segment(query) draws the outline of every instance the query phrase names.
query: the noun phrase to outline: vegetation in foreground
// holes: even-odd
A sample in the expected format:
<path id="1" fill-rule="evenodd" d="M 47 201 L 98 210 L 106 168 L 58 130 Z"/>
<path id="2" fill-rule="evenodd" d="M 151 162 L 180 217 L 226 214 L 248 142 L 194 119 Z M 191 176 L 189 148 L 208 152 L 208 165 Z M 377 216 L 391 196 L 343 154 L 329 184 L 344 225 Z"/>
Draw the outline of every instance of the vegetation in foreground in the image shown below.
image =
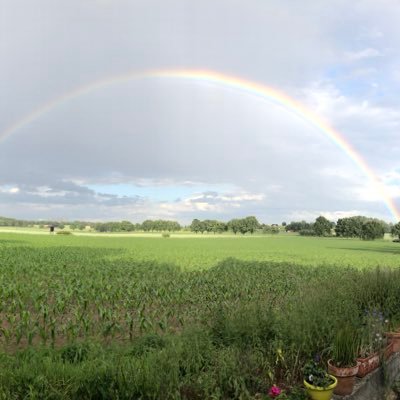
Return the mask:
<path id="1" fill-rule="evenodd" d="M 238 399 L 254 398 L 257 393 L 267 394 L 272 384 L 277 383 L 285 389 L 301 383 L 301 370 L 305 362 L 316 355 L 326 359 L 337 330 L 346 323 L 356 331 L 362 329 L 366 310 L 377 310 L 394 325 L 400 321 L 400 270 L 381 267 L 365 269 L 324 265 L 301 265 L 290 262 L 251 261 L 253 245 L 268 247 L 277 238 L 230 239 L 231 250 L 247 247 L 249 260 L 226 259 L 209 268 L 184 269 L 176 264 L 136 259 L 137 241 L 130 242 L 132 247 L 125 255 L 121 247 L 128 242 L 116 240 L 104 249 L 105 239 L 64 237 L 33 237 L 1 234 L 0 249 L 3 271 L 0 277 L 2 366 L 0 370 L 0 398 L 13 399 L 31 398 L 50 399 L 201 399 L 205 398 Z M 174 248 L 176 261 L 195 241 L 147 239 L 149 247 L 161 253 L 168 245 Z M 325 240 L 296 237 L 297 243 L 320 244 Z M 385 246 L 398 250 L 397 244 L 381 242 L 376 251 Z M 197 254 L 200 261 L 205 248 L 200 247 Z M 218 247 L 225 239 L 214 240 Z M 354 241 L 336 239 L 340 242 L 359 243 Z"/>

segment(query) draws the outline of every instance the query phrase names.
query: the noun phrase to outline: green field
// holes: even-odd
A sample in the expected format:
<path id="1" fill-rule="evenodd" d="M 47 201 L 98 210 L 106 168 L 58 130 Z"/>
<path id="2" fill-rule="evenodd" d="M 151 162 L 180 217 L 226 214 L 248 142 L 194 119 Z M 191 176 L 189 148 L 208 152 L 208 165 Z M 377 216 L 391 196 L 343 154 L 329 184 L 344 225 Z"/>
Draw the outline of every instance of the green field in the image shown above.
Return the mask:
<path id="1" fill-rule="evenodd" d="M 363 241 L 356 239 L 324 238 L 314 238 L 289 235 L 268 236 L 216 235 L 174 234 L 169 238 L 162 238 L 160 234 L 128 234 L 123 235 L 113 234 L 94 234 L 66 236 L 56 235 L 29 235 L 0 233 L 0 243 L 4 246 L 14 247 L 25 246 L 41 248 L 71 247 L 110 250 L 109 258 L 138 261 L 154 261 L 175 264 L 184 269 L 202 269 L 211 267 L 223 260 L 230 257 L 250 261 L 263 261 L 286 262 L 304 265 L 330 265 L 360 267 L 389 266 L 399 266 L 400 247 L 398 243 L 394 243 L 389 240 Z M 117 257 L 114 252 L 118 251 Z"/>
<path id="2" fill-rule="evenodd" d="M 311 238 L 287 235 L 269 236 L 236 236 L 200 235 L 196 237 L 181 235 L 163 238 L 158 235 L 139 236 L 93 235 L 81 236 L 43 235 L 0 233 L 0 259 L 3 267 L 0 277 L 1 336 L 0 399 L 181 399 L 253 399 L 257 393 L 266 394 L 269 386 L 275 382 L 290 388 L 300 383 L 302 364 L 317 353 L 325 357 L 336 332 L 341 326 L 350 324 L 355 331 L 362 329 L 365 310 L 378 311 L 393 324 L 400 323 L 400 245 L 389 240 L 367 241 L 331 238 Z"/>

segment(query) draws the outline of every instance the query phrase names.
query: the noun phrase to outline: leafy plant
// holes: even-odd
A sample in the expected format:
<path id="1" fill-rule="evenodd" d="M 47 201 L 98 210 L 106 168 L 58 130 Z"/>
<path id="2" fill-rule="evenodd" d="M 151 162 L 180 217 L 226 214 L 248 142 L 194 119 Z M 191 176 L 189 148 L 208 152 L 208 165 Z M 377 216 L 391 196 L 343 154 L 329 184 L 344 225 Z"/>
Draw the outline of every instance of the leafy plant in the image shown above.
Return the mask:
<path id="1" fill-rule="evenodd" d="M 365 309 L 363 319 L 361 330 L 361 336 L 359 352 L 359 356 L 364 358 L 369 356 L 377 352 L 383 348 L 385 344 L 384 336 L 384 332 L 388 330 L 388 319 L 385 319 L 381 311 L 374 309 Z"/>
<path id="2" fill-rule="evenodd" d="M 360 337 L 359 333 L 357 329 L 350 325 L 345 325 L 337 330 L 332 347 L 332 360 L 335 366 L 343 368 L 355 366 L 359 348 L 360 346 Z"/>
<path id="3" fill-rule="evenodd" d="M 327 373 L 325 369 L 320 366 L 316 361 L 308 361 L 303 368 L 303 372 L 304 380 L 314 386 L 325 388 L 334 383 L 333 378 Z"/>
<path id="4" fill-rule="evenodd" d="M 75 363 L 79 363 L 83 361 L 88 357 L 89 349 L 87 345 L 86 344 L 74 343 L 75 344 L 68 345 L 62 350 L 61 354 L 61 358 L 64 362 Z"/>

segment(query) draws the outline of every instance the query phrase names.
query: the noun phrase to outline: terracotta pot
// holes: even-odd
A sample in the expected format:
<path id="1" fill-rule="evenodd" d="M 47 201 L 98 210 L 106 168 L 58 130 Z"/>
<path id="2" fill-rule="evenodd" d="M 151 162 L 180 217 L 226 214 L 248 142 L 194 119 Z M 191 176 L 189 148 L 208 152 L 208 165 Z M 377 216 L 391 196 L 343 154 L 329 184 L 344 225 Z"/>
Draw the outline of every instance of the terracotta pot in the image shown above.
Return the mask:
<path id="1" fill-rule="evenodd" d="M 392 351 L 395 352 L 399 352 L 400 350 L 400 332 L 396 332 L 398 331 L 394 332 L 386 332 L 385 335 L 389 340 L 392 344 Z"/>
<path id="2" fill-rule="evenodd" d="M 385 347 L 384 352 L 384 359 L 387 360 L 393 353 L 393 343 L 391 342 Z"/>
<path id="3" fill-rule="evenodd" d="M 357 377 L 362 378 L 371 372 L 379 367 L 380 361 L 380 356 L 378 352 L 367 357 L 363 358 L 360 357 L 356 359 L 359 364 L 359 369 L 358 367 Z"/>
<path id="4" fill-rule="evenodd" d="M 338 384 L 334 390 L 334 394 L 340 395 L 342 396 L 352 394 L 355 382 L 355 378 L 358 372 L 359 365 L 358 363 L 353 367 L 343 368 L 337 367 L 332 364 L 332 360 L 328 360 L 328 372 L 333 375 L 338 379 Z"/>

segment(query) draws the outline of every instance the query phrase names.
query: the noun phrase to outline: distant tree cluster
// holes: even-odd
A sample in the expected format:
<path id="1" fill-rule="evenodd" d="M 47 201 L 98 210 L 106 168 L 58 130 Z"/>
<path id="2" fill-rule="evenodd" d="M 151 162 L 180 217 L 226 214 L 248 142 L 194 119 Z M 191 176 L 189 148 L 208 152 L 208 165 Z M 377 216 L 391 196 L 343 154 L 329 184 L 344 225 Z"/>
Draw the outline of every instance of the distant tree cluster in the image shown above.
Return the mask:
<path id="1" fill-rule="evenodd" d="M 99 232 L 131 232 L 137 230 L 136 224 L 134 224 L 129 221 L 123 221 L 119 222 L 107 222 L 95 223 L 92 228 Z"/>
<path id="2" fill-rule="evenodd" d="M 147 220 L 142 223 L 133 223 L 129 221 L 120 221 L 100 222 L 96 223 L 92 222 L 80 221 L 65 222 L 46 220 L 35 221 L 19 220 L 11 218 L 0 217 L 0 226 L 29 227 L 38 226 L 42 228 L 46 226 L 53 226 L 59 229 L 69 228 L 71 230 L 84 230 L 88 227 L 99 232 L 131 232 L 135 231 L 156 232 L 164 232 L 166 231 L 171 232 L 178 231 L 182 229 L 181 225 L 177 221 L 161 220 Z"/>
<path id="3" fill-rule="evenodd" d="M 192 232 L 199 233 L 205 233 L 203 232 L 212 233 L 222 233 L 229 230 L 235 234 L 239 233 L 244 234 L 249 233 L 253 234 L 256 230 L 260 229 L 261 226 L 256 217 L 252 216 L 250 216 L 240 219 L 233 219 L 228 222 L 227 223 L 215 220 L 202 220 L 194 219 L 189 227 Z"/>
<path id="4" fill-rule="evenodd" d="M 233 232 L 235 234 L 239 233 L 244 234 L 248 233 L 252 234 L 256 232 L 267 234 L 277 234 L 280 232 L 280 228 L 278 224 L 274 224 L 270 225 L 266 224 L 260 224 L 256 217 L 251 216 L 239 219 L 233 219 L 228 222 L 224 222 L 215 220 L 204 220 L 194 219 L 189 227 L 192 232 L 199 233 L 221 233 L 229 231 Z"/>
<path id="5" fill-rule="evenodd" d="M 313 229 L 317 237 L 318 236 L 331 236 L 332 234 L 332 229 L 334 224 L 328 220 L 328 219 L 322 216 L 319 216 L 315 221 L 313 225 Z"/>
<path id="6" fill-rule="evenodd" d="M 57 221 L 46 221 L 40 220 L 42 221 L 22 220 L 14 219 L 12 218 L 0 217 L 0 226 L 17 227 L 31 227 L 37 225 L 42 225 L 40 226 L 48 225 L 52 225 L 58 227 L 63 224 Z"/>
<path id="7" fill-rule="evenodd" d="M 152 231 L 158 232 L 167 231 L 169 232 L 180 231 L 182 227 L 181 226 L 178 222 L 174 221 L 166 220 L 145 220 L 141 225 L 141 230 L 142 230 L 146 232 L 154 232 Z"/>
<path id="8" fill-rule="evenodd" d="M 73 221 L 68 224 L 70 229 L 75 230 L 83 230 L 88 226 L 90 226 L 90 223 L 83 222 L 79 221 Z"/>
<path id="9" fill-rule="evenodd" d="M 261 228 L 262 233 L 267 234 L 279 234 L 280 230 L 279 226 L 276 224 L 269 225 L 267 224 L 261 224 L 260 228 Z"/>
<path id="10" fill-rule="evenodd" d="M 253 234 L 256 230 L 260 228 L 260 224 L 255 216 L 250 216 L 240 219 L 233 219 L 228 222 L 228 229 L 229 229 L 235 234 L 239 233 L 244 234 L 249 233 Z"/>
<path id="11" fill-rule="evenodd" d="M 381 220 L 377 219 L 370 218 L 363 216 L 356 216 L 352 217 L 343 218 L 338 220 L 335 228 L 336 236 L 341 237 L 345 237 L 349 238 L 356 237 L 360 238 L 364 240 L 372 240 L 376 239 L 383 238 L 386 231 L 388 231 L 388 224 Z"/>
<path id="12" fill-rule="evenodd" d="M 190 231 L 197 233 L 201 233 L 203 234 L 204 232 L 211 233 L 221 233 L 226 232 L 228 228 L 227 223 L 215 220 L 211 220 L 207 219 L 202 221 L 198 219 L 194 219 L 189 227 Z"/>
<path id="13" fill-rule="evenodd" d="M 382 222 L 376 219 L 372 219 L 363 223 L 361 231 L 361 235 L 360 238 L 364 240 L 384 239 L 385 230 L 383 225 Z"/>
<path id="14" fill-rule="evenodd" d="M 352 217 L 342 218 L 338 220 L 335 228 L 336 236 L 350 238 L 352 237 L 357 238 L 361 237 L 362 233 L 362 227 L 364 223 L 368 221 L 368 218 L 363 216 L 354 216 Z"/>
<path id="15" fill-rule="evenodd" d="M 93 227 L 96 231 L 101 232 L 131 232 L 135 231 L 156 232 L 164 232 L 166 231 L 171 232 L 178 231 L 182 228 L 179 223 L 175 221 L 161 220 L 145 220 L 142 224 L 138 223 L 133 224 L 133 223 L 129 221 L 113 222 L 95 223 Z"/>
<path id="16" fill-rule="evenodd" d="M 289 230 L 297 232 L 302 236 L 312 236 L 327 237 L 332 236 L 332 230 L 334 223 L 330 221 L 326 218 L 322 216 L 319 216 L 314 223 L 308 223 L 304 221 L 296 222 L 292 222 L 286 226 L 286 230 Z"/>
<path id="17" fill-rule="evenodd" d="M 299 232 L 303 230 L 307 230 L 312 229 L 312 223 L 309 223 L 303 220 L 302 221 L 296 222 L 291 222 L 288 224 L 286 224 L 285 229 L 286 231 L 295 232 Z"/>
<path id="18" fill-rule="evenodd" d="M 18 227 L 29 226 L 31 222 L 32 221 L 26 221 L 14 219 L 12 218 L 0 217 L 0 226 L 13 226 Z"/>
<path id="19" fill-rule="evenodd" d="M 358 216 L 342 218 L 337 221 L 336 225 L 321 215 L 312 223 L 307 223 L 306 221 L 292 222 L 286 226 L 286 230 L 296 232 L 304 236 L 332 236 L 333 229 L 337 237 L 354 238 L 360 238 L 364 240 L 372 240 L 382 238 L 384 237 L 385 232 L 390 232 L 392 228 L 390 224 L 378 219 L 370 218 L 363 216 Z"/>

